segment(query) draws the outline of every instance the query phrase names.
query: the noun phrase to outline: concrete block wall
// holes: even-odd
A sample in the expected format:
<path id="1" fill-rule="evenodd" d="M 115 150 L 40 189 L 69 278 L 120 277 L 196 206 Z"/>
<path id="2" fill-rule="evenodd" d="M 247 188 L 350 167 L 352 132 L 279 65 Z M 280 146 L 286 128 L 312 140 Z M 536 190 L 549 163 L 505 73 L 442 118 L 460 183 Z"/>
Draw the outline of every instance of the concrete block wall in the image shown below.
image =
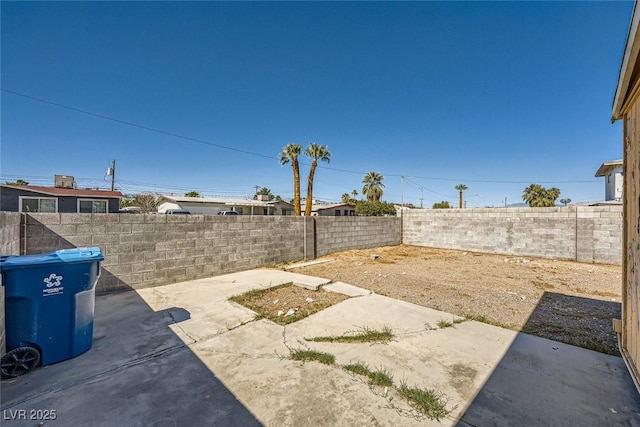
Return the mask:
<path id="1" fill-rule="evenodd" d="M 544 208 L 506 208 L 422 210 L 405 211 L 403 218 L 403 243 L 413 245 L 515 255 L 524 255 L 573 260 L 587 262 L 621 264 L 622 238 L 622 206 L 585 207 Z"/>
<path id="2" fill-rule="evenodd" d="M 310 221 L 310 218 L 270 216 L 136 215 L 126 214 L 27 214 L 26 218 L 26 237 L 23 249 L 29 254 L 46 252 L 64 248 L 99 246 L 105 257 L 96 291 L 101 293 L 121 289 L 145 287 L 201 278 L 263 266 L 272 263 L 304 259 L 303 221 Z"/>
<path id="3" fill-rule="evenodd" d="M 400 223 L 400 218 L 394 217 L 316 217 L 316 256 L 323 256 L 335 252 L 354 249 L 360 249 L 401 244 Z"/>
<path id="4" fill-rule="evenodd" d="M 16 212 L 0 212 L 0 255 L 20 255 L 20 250 L 21 214 Z M 6 349 L 5 320 L 5 298 L 4 287 L 0 286 L 0 355 L 5 353 Z M 0 284 L 1 285 L 1 277 Z"/>

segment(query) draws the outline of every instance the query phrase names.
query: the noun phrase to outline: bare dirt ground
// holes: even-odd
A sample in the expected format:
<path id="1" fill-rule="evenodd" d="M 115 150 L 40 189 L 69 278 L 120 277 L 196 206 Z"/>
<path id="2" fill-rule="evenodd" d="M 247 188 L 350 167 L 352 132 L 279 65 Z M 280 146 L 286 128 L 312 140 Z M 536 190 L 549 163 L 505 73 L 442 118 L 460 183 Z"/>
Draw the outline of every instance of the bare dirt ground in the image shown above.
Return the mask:
<path id="1" fill-rule="evenodd" d="M 380 294 L 477 320 L 606 353 L 618 355 L 616 334 L 612 330 L 612 319 L 621 317 L 620 311 L 622 266 L 580 263 L 529 257 L 499 255 L 401 245 L 390 247 L 340 252 L 320 259 L 334 259 L 330 262 L 294 269 L 299 273 L 322 277 L 359 286 Z"/>

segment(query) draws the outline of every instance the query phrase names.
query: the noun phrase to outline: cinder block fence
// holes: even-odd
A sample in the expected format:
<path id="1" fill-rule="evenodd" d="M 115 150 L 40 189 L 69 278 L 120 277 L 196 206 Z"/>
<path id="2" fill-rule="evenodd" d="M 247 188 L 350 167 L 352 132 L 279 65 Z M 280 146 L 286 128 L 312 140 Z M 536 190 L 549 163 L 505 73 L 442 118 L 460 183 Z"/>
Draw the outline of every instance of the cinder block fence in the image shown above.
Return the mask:
<path id="1" fill-rule="evenodd" d="M 400 218 L 354 217 L 328 218 L 276 216 L 241 216 L 93 214 L 25 214 L 22 218 L 21 254 L 42 253 L 59 249 L 88 246 L 99 246 L 105 256 L 101 278 L 98 283 L 97 292 L 105 292 L 122 289 L 152 286 L 206 277 L 254 268 L 271 264 L 315 258 L 335 251 L 400 244 Z"/>
<path id="2" fill-rule="evenodd" d="M 405 211 L 403 217 L 403 244 L 465 250 L 492 253 L 535 256 L 589 262 L 613 264 L 621 264 L 622 254 L 622 206 L 579 206 L 562 208 L 495 208 L 477 209 L 415 210 Z"/>

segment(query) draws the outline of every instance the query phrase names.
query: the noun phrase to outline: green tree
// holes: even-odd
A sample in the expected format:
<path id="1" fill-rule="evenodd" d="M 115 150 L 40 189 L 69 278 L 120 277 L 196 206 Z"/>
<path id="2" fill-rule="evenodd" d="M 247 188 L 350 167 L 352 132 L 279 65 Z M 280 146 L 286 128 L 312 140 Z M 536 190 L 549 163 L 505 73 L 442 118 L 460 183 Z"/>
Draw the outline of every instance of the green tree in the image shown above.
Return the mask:
<path id="1" fill-rule="evenodd" d="M 462 208 L 463 206 L 463 192 L 469 188 L 465 185 L 463 184 L 459 184 L 454 187 L 454 188 L 459 191 L 459 208 Z"/>
<path id="2" fill-rule="evenodd" d="M 396 216 L 396 210 L 393 204 L 387 202 L 373 201 L 357 201 L 355 208 L 356 215 L 361 216 Z"/>
<path id="3" fill-rule="evenodd" d="M 311 158 L 312 160 L 307 181 L 307 189 L 305 209 L 305 216 L 310 216 L 311 214 L 313 197 L 313 185 L 316 168 L 319 160 L 329 163 L 331 154 L 328 150 L 326 145 L 320 145 L 316 143 L 312 143 L 305 149 L 304 154 Z"/>
<path id="4" fill-rule="evenodd" d="M 354 200 L 358 195 L 359 194 L 357 190 L 355 188 L 351 193 L 351 194 L 353 197 Z"/>
<path id="5" fill-rule="evenodd" d="M 17 180 L 13 182 L 7 181 L 5 183 L 6 185 L 21 186 L 25 186 L 29 184 L 28 182 L 21 179 L 17 179 Z"/>
<path id="6" fill-rule="evenodd" d="M 300 177 L 298 157 L 302 151 L 302 147 L 298 144 L 291 143 L 282 148 L 284 149 L 279 153 L 281 166 L 290 163 L 293 171 L 294 197 L 293 201 L 294 209 L 294 213 L 297 217 L 301 215 Z"/>
<path id="7" fill-rule="evenodd" d="M 351 198 L 349 193 L 344 193 L 341 197 L 342 202 L 346 204 L 350 202 Z"/>
<path id="8" fill-rule="evenodd" d="M 266 187 L 261 187 L 254 196 L 253 199 L 256 200 L 258 199 L 258 196 L 267 196 L 268 200 L 271 201 L 275 199 L 276 198 L 272 193 L 271 189 L 270 189 Z"/>
<path id="9" fill-rule="evenodd" d="M 141 212 L 144 213 L 155 211 L 157 207 L 157 203 L 156 199 L 154 195 L 149 193 L 139 193 L 133 197 L 121 198 L 119 206 L 121 208 L 135 206 L 140 207 Z"/>
<path id="10" fill-rule="evenodd" d="M 551 207 L 555 206 L 557 198 L 558 198 L 561 192 L 558 188 L 553 187 L 548 189 L 538 184 L 532 184 L 524 189 L 522 199 L 531 207 Z"/>
<path id="11" fill-rule="evenodd" d="M 380 201 L 383 194 L 383 190 L 385 186 L 382 182 L 384 178 L 380 173 L 373 171 L 369 171 L 365 176 L 362 181 L 363 186 L 362 190 L 362 194 L 367 197 L 367 201 Z"/>
<path id="12" fill-rule="evenodd" d="M 201 197 L 200 193 L 199 193 L 196 191 L 191 191 L 184 194 L 185 197 L 193 197 L 197 198 Z"/>
<path id="13" fill-rule="evenodd" d="M 433 204 L 432 208 L 435 209 L 446 209 L 451 208 L 451 207 L 448 201 L 440 201 L 442 202 L 437 202 Z"/>

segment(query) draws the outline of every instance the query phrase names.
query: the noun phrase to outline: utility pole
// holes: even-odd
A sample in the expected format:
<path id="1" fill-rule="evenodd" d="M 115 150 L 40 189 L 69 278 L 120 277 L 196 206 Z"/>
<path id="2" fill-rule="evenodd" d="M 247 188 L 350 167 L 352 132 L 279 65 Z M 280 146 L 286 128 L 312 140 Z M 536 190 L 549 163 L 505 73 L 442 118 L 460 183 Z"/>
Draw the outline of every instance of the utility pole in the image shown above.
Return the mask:
<path id="1" fill-rule="evenodd" d="M 423 187 L 419 187 L 421 193 L 420 202 L 420 207 L 422 210 L 423 206 Z"/>
<path id="2" fill-rule="evenodd" d="M 114 159 L 111 163 L 110 167 L 107 170 L 107 176 L 111 175 L 111 191 L 114 191 L 115 185 L 115 166 L 116 162 Z"/>
<path id="3" fill-rule="evenodd" d="M 254 185 L 255 190 L 255 194 L 257 195 L 260 188 L 260 186 L 258 185 Z"/>

